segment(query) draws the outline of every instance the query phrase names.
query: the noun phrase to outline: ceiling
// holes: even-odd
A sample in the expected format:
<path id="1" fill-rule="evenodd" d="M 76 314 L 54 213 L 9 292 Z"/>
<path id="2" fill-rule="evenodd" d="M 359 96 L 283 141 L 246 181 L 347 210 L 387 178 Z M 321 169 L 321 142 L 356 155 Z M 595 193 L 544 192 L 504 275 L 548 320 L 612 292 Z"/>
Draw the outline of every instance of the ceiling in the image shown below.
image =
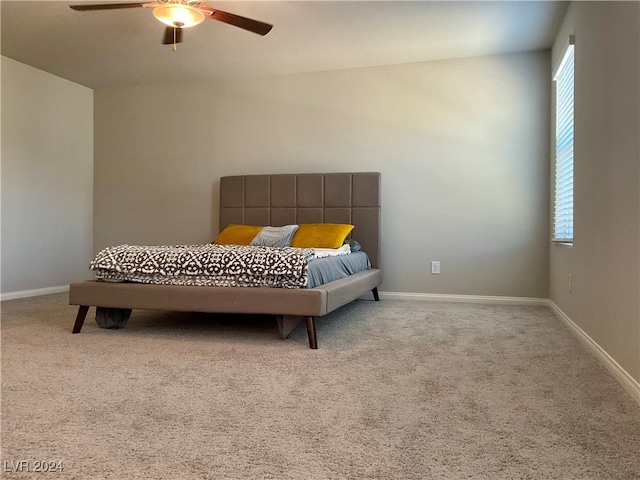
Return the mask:
<path id="1" fill-rule="evenodd" d="M 68 5 L 82 3 L 109 3 L 105 1 L 23 1 L 1 0 L 0 5 L 2 55 L 91 88 L 227 78 L 239 78 L 407 63 L 548 49 L 567 6 L 566 2 L 544 1 L 537 2 L 519 1 L 434 1 L 207 1 L 208 6 L 273 24 L 273 31 L 263 37 L 220 22 L 209 20 L 184 32 L 184 39 L 175 53 L 170 46 L 160 44 L 165 26 L 154 18 L 150 9 L 143 8 L 81 12 L 71 10 Z"/>

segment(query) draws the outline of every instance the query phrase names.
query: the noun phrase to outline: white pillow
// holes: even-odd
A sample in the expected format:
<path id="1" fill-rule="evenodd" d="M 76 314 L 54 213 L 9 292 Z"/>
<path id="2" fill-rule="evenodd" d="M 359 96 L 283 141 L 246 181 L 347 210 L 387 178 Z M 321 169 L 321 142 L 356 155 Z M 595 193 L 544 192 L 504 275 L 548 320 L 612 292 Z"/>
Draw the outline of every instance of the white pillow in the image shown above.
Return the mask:
<path id="1" fill-rule="evenodd" d="M 343 244 L 341 248 L 336 249 L 320 248 L 314 248 L 315 254 L 314 258 L 322 258 L 332 256 L 346 255 L 351 253 L 351 249 L 349 244 Z"/>

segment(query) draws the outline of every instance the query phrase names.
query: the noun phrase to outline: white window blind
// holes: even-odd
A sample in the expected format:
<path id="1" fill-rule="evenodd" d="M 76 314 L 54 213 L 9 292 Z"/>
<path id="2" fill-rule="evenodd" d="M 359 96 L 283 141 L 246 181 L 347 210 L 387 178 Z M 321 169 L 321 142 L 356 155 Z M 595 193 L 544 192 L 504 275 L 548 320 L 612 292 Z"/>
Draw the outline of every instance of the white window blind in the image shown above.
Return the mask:
<path id="1" fill-rule="evenodd" d="M 571 38 L 563 59 L 557 70 L 554 79 L 556 86 L 556 126 L 555 185 L 554 228 L 553 241 L 569 243 L 573 243 L 574 183 L 574 51 L 573 38 Z"/>

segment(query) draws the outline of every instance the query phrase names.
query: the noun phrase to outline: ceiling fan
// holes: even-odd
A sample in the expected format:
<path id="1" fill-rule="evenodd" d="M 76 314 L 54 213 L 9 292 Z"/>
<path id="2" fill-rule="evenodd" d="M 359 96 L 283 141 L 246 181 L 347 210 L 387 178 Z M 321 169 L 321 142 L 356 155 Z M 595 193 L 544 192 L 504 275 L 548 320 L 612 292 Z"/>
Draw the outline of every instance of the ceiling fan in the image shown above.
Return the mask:
<path id="1" fill-rule="evenodd" d="M 153 2 L 133 3 L 113 3 L 86 5 L 70 5 L 71 9 L 78 11 L 87 11 L 138 8 L 152 8 L 155 18 L 167 25 L 162 44 L 172 44 L 175 52 L 176 44 L 182 42 L 182 30 L 199 24 L 207 18 L 223 22 L 263 36 L 272 29 L 272 25 L 259 21 L 226 12 L 203 5 L 204 1 L 194 0 L 158 0 Z"/>

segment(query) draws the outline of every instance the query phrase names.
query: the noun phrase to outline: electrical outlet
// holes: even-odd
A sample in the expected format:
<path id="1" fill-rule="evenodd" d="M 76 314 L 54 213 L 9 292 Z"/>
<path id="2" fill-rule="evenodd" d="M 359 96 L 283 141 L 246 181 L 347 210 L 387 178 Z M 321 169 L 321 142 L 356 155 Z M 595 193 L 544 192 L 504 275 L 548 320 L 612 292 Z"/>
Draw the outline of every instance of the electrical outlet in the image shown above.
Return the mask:
<path id="1" fill-rule="evenodd" d="M 431 264 L 431 274 L 440 274 L 440 261 L 432 261 Z"/>

